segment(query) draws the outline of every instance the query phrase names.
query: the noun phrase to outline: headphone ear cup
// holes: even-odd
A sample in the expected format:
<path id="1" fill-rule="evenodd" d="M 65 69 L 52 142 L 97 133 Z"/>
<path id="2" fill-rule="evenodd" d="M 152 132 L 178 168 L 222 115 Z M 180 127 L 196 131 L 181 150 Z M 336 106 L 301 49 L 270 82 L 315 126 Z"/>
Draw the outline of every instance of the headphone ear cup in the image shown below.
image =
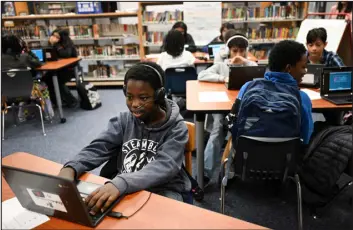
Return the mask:
<path id="1" fill-rule="evenodd" d="M 125 98 L 126 96 L 126 85 L 123 85 L 123 91 Z"/>
<path id="2" fill-rule="evenodd" d="M 163 87 L 159 88 L 161 89 L 156 90 L 155 95 L 155 101 L 159 103 L 159 104 L 163 102 L 164 102 L 165 98 L 165 88 Z"/>

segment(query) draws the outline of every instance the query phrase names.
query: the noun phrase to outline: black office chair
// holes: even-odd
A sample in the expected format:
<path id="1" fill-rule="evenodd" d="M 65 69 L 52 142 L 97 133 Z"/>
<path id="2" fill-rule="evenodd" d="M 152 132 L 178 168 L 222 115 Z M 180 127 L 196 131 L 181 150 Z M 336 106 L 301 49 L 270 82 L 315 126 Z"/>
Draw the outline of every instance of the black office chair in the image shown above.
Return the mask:
<path id="1" fill-rule="evenodd" d="M 298 217 L 298 229 L 303 229 L 302 210 L 302 203 L 301 186 L 299 178 L 295 170 L 297 157 L 300 150 L 300 138 L 263 138 L 240 136 L 238 139 L 236 149 L 232 148 L 228 156 L 222 164 L 221 171 L 221 211 L 224 215 L 225 209 L 225 189 L 229 179 L 236 177 L 243 181 L 278 181 L 284 183 L 289 179 L 293 180 L 297 187 Z"/>
<path id="2" fill-rule="evenodd" d="M 171 97 L 172 95 L 185 97 L 186 93 L 186 81 L 191 80 L 197 80 L 197 73 L 195 68 L 193 67 L 180 67 L 176 68 L 170 68 L 166 69 L 165 74 L 166 81 L 165 86 L 167 93 L 168 97 Z"/>
<path id="3" fill-rule="evenodd" d="M 2 141 L 5 137 L 4 133 L 5 127 L 5 114 L 8 109 L 21 108 L 36 106 L 38 109 L 40 114 L 42 126 L 43 135 L 46 136 L 41 106 L 37 104 L 33 105 L 16 106 L 14 102 L 16 98 L 21 98 L 25 100 L 30 99 L 33 86 L 33 80 L 31 72 L 28 70 L 18 70 L 14 71 L 2 71 L 1 78 L 2 92 L 2 96 L 6 98 L 7 103 L 11 104 L 12 106 L 2 105 Z"/>

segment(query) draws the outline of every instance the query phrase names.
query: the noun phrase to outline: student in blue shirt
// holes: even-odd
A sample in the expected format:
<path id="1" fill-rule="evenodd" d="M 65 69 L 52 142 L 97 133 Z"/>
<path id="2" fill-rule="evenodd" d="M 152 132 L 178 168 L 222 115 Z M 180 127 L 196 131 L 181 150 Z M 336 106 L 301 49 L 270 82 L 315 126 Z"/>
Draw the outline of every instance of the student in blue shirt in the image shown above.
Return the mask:
<path id="1" fill-rule="evenodd" d="M 345 66 L 341 58 L 335 53 L 331 51 L 327 51 L 325 48 L 327 45 L 327 34 L 326 29 L 322 28 L 314 28 L 308 32 L 306 39 L 307 41 L 307 48 L 308 50 L 307 55 L 308 59 L 308 63 L 315 64 L 323 64 L 327 67 L 338 67 Z"/>
<path id="2" fill-rule="evenodd" d="M 302 80 L 303 77 L 306 72 L 307 62 L 306 51 L 305 47 L 301 44 L 295 41 L 285 40 L 275 45 L 271 52 L 269 56 L 269 71 L 265 73 L 264 78 L 271 81 L 298 87 L 298 85 Z M 307 145 L 313 132 L 313 123 L 311 109 L 312 111 L 312 104 L 310 99 L 308 95 L 304 92 L 300 90 L 301 104 L 301 124 L 300 137 L 302 140 L 304 145 Z M 237 100 L 241 100 L 242 97 L 247 87 L 250 82 L 248 82 L 240 89 Z M 234 104 L 231 113 L 228 117 L 236 116 L 233 112 Z"/>

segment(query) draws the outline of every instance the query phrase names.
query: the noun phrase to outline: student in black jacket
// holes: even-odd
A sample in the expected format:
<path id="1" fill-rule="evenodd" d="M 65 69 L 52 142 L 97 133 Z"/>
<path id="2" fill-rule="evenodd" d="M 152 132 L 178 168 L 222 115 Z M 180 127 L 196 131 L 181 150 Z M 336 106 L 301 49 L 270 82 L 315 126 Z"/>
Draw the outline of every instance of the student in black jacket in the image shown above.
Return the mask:
<path id="1" fill-rule="evenodd" d="M 59 58 L 65 58 L 78 57 L 77 52 L 75 47 L 71 39 L 67 30 L 56 29 L 49 38 L 49 42 L 55 49 Z M 69 89 L 65 84 L 70 81 L 71 78 L 74 78 L 75 75 L 74 68 L 76 64 L 67 67 L 58 71 L 57 72 L 59 86 L 61 97 L 64 103 L 68 108 L 76 107 L 77 103 L 77 99 L 72 95 Z M 57 104 L 55 94 L 52 77 L 53 72 L 49 72 L 43 77 L 43 81 L 47 84 L 53 104 Z"/>
<path id="2" fill-rule="evenodd" d="M 42 65 L 38 58 L 28 49 L 24 41 L 18 37 L 14 35 L 7 35 L 3 36 L 2 35 L 1 44 L 2 53 L 1 58 L 1 69 L 4 71 L 12 69 L 24 69 L 31 68 L 32 76 L 35 77 L 36 71 L 34 70 Z"/>
<path id="3" fill-rule="evenodd" d="M 191 35 L 187 33 L 187 26 L 184 22 L 178 21 L 180 22 L 177 22 L 173 25 L 172 30 L 177 30 L 181 32 L 184 36 L 185 41 L 185 45 L 194 46 L 195 46 L 195 43 Z M 163 40 L 163 44 L 161 48 L 161 52 L 165 51 L 166 37 L 166 35 Z"/>

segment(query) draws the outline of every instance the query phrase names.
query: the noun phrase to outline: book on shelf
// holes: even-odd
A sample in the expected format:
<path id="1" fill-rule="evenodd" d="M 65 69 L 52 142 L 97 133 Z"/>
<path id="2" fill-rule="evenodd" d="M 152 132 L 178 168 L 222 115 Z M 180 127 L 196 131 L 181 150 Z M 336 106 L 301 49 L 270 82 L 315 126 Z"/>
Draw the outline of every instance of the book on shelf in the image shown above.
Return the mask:
<path id="1" fill-rule="evenodd" d="M 88 65 L 88 72 L 91 73 L 89 77 L 98 78 L 121 78 L 122 81 L 124 78 L 124 76 L 127 70 L 123 66 L 123 69 L 119 69 L 117 65 L 107 64 L 94 64 L 92 65 Z"/>
<path id="2" fill-rule="evenodd" d="M 273 18 L 278 19 L 292 19 L 296 18 L 298 19 L 302 18 L 302 14 L 303 10 L 299 5 L 291 2 L 287 2 L 289 3 L 285 5 L 281 5 L 280 3 L 274 3 L 271 5 L 262 9 L 259 7 L 250 7 L 248 8 L 247 17 L 248 20 L 254 20 L 269 19 Z"/>
<path id="3" fill-rule="evenodd" d="M 128 35 L 138 35 L 138 31 L 137 26 L 136 24 L 125 24 L 113 23 L 109 23 L 111 24 L 107 24 L 99 25 L 99 30 L 101 38 L 102 37 L 110 37 Z"/>
<path id="4" fill-rule="evenodd" d="M 163 43 L 163 40 L 165 36 L 166 36 L 168 32 L 157 32 L 149 31 L 145 33 L 145 39 L 146 43 L 151 44 L 158 44 L 158 45 Z"/>
<path id="5" fill-rule="evenodd" d="M 103 58 L 110 59 L 108 58 L 119 57 L 123 58 L 126 57 L 138 57 L 139 55 L 138 49 L 138 45 L 124 45 L 122 46 L 116 45 L 96 46 L 90 45 L 81 45 L 76 47 L 79 56 L 85 58 L 89 59 L 90 58 L 100 58 L 105 59 Z"/>
<path id="6" fill-rule="evenodd" d="M 222 19 L 237 20 L 242 21 L 240 20 L 245 20 L 246 13 L 246 9 L 244 7 L 241 7 L 237 8 L 222 8 Z"/>
<path id="7" fill-rule="evenodd" d="M 174 11 L 157 12 L 151 11 L 144 11 L 142 15 L 142 18 L 144 23 L 153 22 L 159 23 L 164 22 L 171 22 L 182 21 L 183 19 L 183 12 L 178 10 Z"/>
<path id="8" fill-rule="evenodd" d="M 28 26 L 24 26 L 6 27 L 2 27 L 2 35 L 6 35 L 11 34 L 18 36 L 22 39 L 24 40 L 33 39 L 44 39 L 48 38 L 48 32 L 43 26 L 31 25 L 26 25 Z"/>
<path id="9" fill-rule="evenodd" d="M 265 40 L 278 39 L 295 39 L 299 31 L 299 27 L 289 27 L 291 28 L 283 27 L 261 27 L 258 29 L 252 28 L 248 28 L 247 37 L 253 41 L 267 39 Z"/>

